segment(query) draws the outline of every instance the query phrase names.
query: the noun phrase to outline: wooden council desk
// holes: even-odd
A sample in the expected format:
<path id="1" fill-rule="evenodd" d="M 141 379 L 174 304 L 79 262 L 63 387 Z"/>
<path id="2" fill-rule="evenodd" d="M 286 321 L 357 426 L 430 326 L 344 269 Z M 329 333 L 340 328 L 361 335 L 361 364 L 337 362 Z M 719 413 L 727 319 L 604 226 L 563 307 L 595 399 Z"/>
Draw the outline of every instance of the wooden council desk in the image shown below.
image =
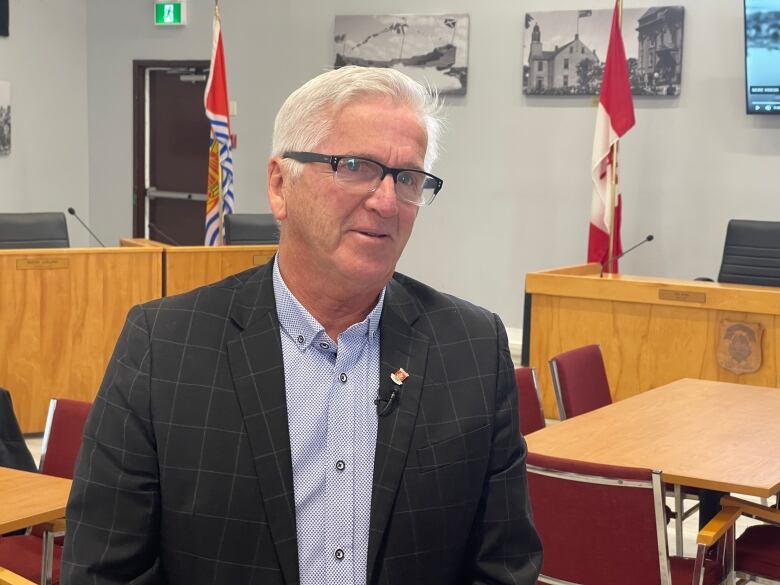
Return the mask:
<path id="1" fill-rule="evenodd" d="M 664 386 L 556 424 L 526 436 L 528 451 L 540 454 L 603 464 L 646 468 L 662 471 L 665 482 L 719 491 L 733 492 L 767 498 L 780 491 L 780 460 L 777 456 L 777 447 L 780 443 L 780 425 L 777 418 L 780 411 L 780 389 L 692 379 L 682 379 Z"/>
<path id="2" fill-rule="evenodd" d="M 619 275 L 605 275 L 601 278 L 599 264 L 588 264 L 533 273 L 526 275 L 525 314 L 523 326 L 523 365 L 532 365 L 537 371 L 545 416 L 557 419 L 557 409 L 548 363 L 556 354 L 589 344 L 600 344 L 614 401 L 618 401 L 682 378 L 696 378 L 778 388 L 780 384 L 780 288 Z M 762 363 L 756 372 L 736 374 L 719 365 L 716 355 L 720 337 L 720 328 L 723 321 L 760 324 L 764 331 L 758 347 L 763 350 Z"/>
<path id="3" fill-rule="evenodd" d="M 0 467 L 0 535 L 41 523 L 48 522 L 63 518 L 72 482 L 68 479 Z"/>
<path id="4" fill-rule="evenodd" d="M 124 248 L 12 249 L 0 250 L 0 386 L 10 391 L 22 433 L 43 432 L 50 399 L 54 397 L 93 401 L 128 311 L 134 305 L 162 296 L 162 250 L 158 248 Z"/>
<path id="5" fill-rule="evenodd" d="M 197 246 L 174 246 L 147 239 L 130 238 L 120 240 L 120 246 L 127 247 L 158 248 L 163 250 L 163 296 L 169 296 L 185 292 L 201 286 L 215 282 L 247 269 L 267 263 L 277 251 L 278 245 Z"/>

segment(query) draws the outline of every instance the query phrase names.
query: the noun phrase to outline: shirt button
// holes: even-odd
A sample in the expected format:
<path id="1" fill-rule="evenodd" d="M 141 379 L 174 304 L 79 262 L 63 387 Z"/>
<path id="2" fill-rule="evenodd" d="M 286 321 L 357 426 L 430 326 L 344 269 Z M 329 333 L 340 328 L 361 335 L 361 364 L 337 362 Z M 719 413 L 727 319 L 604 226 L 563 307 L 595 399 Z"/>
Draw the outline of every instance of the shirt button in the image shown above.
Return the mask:
<path id="1" fill-rule="evenodd" d="M 344 470 L 346 466 L 344 461 L 342 460 L 338 460 L 336 463 L 336 468 L 338 471 L 342 471 Z"/>
<path id="2" fill-rule="evenodd" d="M 344 559 L 345 554 L 343 550 L 339 548 L 340 549 L 336 549 L 334 555 L 336 560 L 340 561 Z"/>
<path id="3" fill-rule="evenodd" d="M 319 345 L 321 349 L 329 349 L 329 344 L 324 342 L 320 342 Z"/>
<path id="4" fill-rule="evenodd" d="M 297 338 L 297 342 L 300 344 L 303 344 L 305 340 L 305 338 L 301 335 L 300 334 Z"/>
<path id="5" fill-rule="evenodd" d="M 342 383 L 346 383 L 348 378 L 347 379 L 347 375 L 345 373 L 341 373 L 339 377 L 339 378 Z"/>

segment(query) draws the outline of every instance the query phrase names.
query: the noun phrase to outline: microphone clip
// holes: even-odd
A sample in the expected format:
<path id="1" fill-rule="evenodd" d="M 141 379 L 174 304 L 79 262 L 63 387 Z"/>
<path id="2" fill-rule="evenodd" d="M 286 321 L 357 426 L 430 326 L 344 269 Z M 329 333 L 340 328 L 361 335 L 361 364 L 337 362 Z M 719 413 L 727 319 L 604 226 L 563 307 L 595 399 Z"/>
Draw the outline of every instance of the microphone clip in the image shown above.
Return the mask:
<path id="1" fill-rule="evenodd" d="M 388 415 L 392 412 L 394 406 L 397 401 L 398 395 L 398 388 L 393 388 L 390 396 L 385 402 L 379 395 L 374 401 L 375 406 L 376 404 L 377 414 L 380 417 L 384 417 Z M 386 404 L 382 405 L 383 401 Z"/>
<path id="2" fill-rule="evenodd" d="M 390 414 L 399 399 L 400 390 L 401 390 L 404 382 L 410 375 L 402 368 L 398 368 L 396 371 L 390 374 L 390 378 L 395 385 L 392 389 L 391 393 L 388 399 L 384 400 L 379 394 L 374 401 L 377 409 L 377 415 L 380 417 L 384 417 Z"/>

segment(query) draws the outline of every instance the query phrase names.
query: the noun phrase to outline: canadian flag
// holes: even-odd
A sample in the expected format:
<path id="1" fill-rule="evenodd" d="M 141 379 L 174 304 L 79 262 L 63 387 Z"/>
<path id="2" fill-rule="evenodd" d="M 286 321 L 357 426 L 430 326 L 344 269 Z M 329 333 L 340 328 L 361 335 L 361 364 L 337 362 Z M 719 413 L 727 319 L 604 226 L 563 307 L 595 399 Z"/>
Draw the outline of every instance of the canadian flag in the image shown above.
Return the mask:
<path id="1" fill-rule="evenodd" d="M 620 0 L 617 0 L 613 14 L 608 50 L 603 75 L 597 114 L 592 159 L 592 177 L 593 187 L 588 248 L 588 262 L 598 262 L 603 266 L 605 272 L 617 272 L 617 262 L 608 263 L 610 223 L 610 189 L 611 175 L 616 172 L 616 161 L 612 161 L 612 147 L 635 123 L 633 104 L 627 64 L 620 26 L 619 7 Z M 622 251 L 620 236 L 621 198 L 618 194 L 614 216 L 615 226 L 613 233 L 613 257 L 618 256 Z"/>

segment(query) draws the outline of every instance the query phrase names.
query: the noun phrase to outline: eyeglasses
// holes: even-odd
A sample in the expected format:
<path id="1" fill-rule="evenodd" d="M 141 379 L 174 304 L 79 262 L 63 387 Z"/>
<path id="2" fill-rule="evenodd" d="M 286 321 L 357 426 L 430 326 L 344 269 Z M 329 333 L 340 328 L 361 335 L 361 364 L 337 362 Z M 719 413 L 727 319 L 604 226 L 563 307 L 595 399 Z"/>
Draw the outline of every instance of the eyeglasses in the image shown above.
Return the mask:
<path id="1" fill-rule="evenodd" d="M 346 191 L 361 196 L 375 191 L 388 174 L 393 177 L 397 198 L 417 206 L 428 206 L 443 186 L 443 180 L 431 174 L 415 169 L 391 168 L 371 159 L 350 155 L 338 156 L 307 152 L 285 152 L 282 158 L 295 160 L 302 163 L 326 163 L 331 165 L 335 182 Z"/>

